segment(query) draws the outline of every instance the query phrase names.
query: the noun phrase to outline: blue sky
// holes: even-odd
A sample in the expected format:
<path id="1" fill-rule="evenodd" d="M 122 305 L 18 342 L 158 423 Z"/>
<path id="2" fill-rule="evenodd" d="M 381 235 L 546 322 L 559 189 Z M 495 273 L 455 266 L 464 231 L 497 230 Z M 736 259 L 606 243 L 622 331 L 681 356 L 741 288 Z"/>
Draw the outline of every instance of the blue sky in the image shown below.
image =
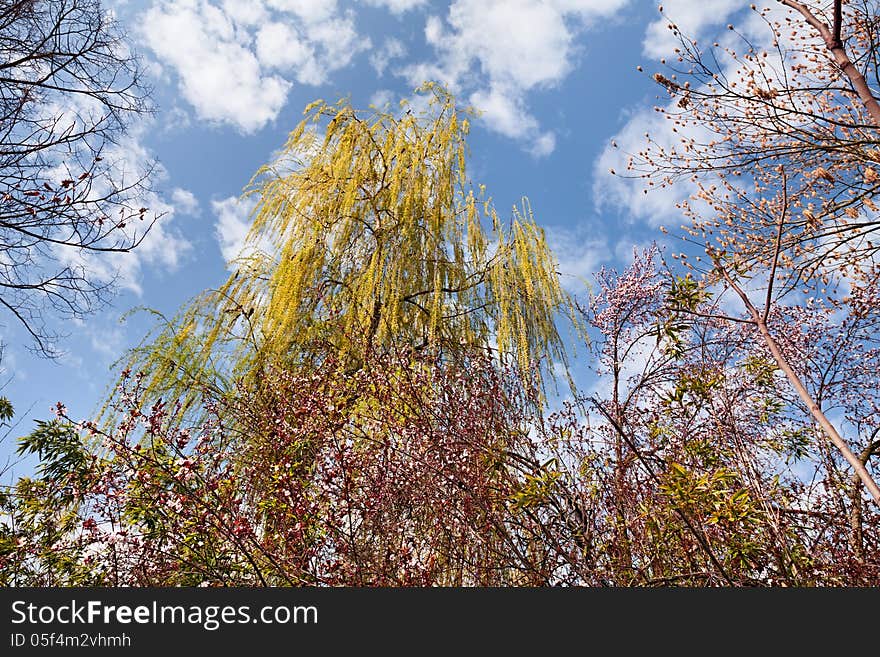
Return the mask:
<path id="1" fill-rule="evenodd" d="M 149 324 L 146 315 L 136 315 L 121 325 L 120 316 L 136 306 L 148 306 L 170 315 L 193 295 L 226 279 L 225 259 L 233 256 L 246 228 L 247 208 L 236 199 L 256 169 L 269 160 L 312 99 L 350 96 L 355 107 L 400 100 L 427 78 L 448 84 L 462 102 L 473 104 L 485 112 L 472 128 L 470 173 L 475 182 L 486 184 L 499 210 L 507 210 L 525 194 L 557 253 L 568 289 L 583 294 L 582 280 L 603 265 L 621 265 L 634 247 L 660 237 L 657 226 L 668 221 L 676 225 L 673 189 L 645 197 L 634 186 L 608 175 L 608 167 L 620 168 L 621 151 L 637 150 L 646 129 L 657 129 L 658 87 L 637 66 L 650 70 L 675 47 L 655 4 L 638 0 L 455 0 L 450 3 L 419 0 L 114 0 L 107 0 L 145 61 L 158 111 L 150 120 L 134 126 L 124 145 L 135 162 L 156 158 L 161 165 L 150 207 L 166 214 L 139 251 L 106 265 L 121 272 L 121 284 L 111 306 L 83 322 L 69 323 L 62 357 L 52 362 L 29 354 L 24 333 L 6 317 L 0 318 L 5 388 L 21 422 L 11 437 L 27 432 L 35 418 L 47 418 L 54 403 L 63 400 L 74 417 L 89 417 L 112 382 L 111 363 L 141 338 Z M 717 31 L 747 4 L 736 0 L 675 0 L 665 3 L 665 14 L 696 36 Z M 15 445 L 7 439 L 0 452 L 6 455 Z"/>

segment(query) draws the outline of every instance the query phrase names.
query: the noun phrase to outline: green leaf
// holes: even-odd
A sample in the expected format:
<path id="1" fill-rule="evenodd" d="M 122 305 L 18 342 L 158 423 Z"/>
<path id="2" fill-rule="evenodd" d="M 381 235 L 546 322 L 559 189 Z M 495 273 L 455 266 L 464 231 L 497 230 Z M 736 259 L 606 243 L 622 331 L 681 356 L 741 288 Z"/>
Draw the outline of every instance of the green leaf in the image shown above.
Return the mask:
<path id="1" fill-rule="evenodd" d="M 49 421 L 38 420 L 36 429 L 29 434 L 19 438 L 18 454 L 36 454 L 40 460 L 37 471 L 41 476 L 56 481 L 63 476 L 83 474 L 88 461 L 88 456 L 78 434 L 71 423 L 57 419 Z"/>
<path id="2" fill-rule="evenodd" d="M 0 421 L 7 422 L 12 419 L 14 414 L 14 410 L 12 405 L 10 401 L 4 396 L 0 396 Z"/>

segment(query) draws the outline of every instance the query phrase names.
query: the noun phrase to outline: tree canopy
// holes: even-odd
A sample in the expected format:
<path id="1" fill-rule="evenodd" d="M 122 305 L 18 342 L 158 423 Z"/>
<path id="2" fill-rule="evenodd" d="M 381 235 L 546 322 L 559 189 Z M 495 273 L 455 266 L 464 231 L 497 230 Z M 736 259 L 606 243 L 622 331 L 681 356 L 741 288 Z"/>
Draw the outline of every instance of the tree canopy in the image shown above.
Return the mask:
<path id="1" fill-rule="evenodd" d="M 363 352 L 407 345 L 418 357 L 452 359 L 474 348 L 495 349 L 502 358 L 511 357 L 531 385 L 541 385 L 541 371 L 567 358 L 556 322 L 565 315 L 572 317 L 570 300 L 560 285 L 556 262 L 525 199 L 508 221 L 500 216 L 481 187 L 475 188 L 466 175 L 466 140 L 471 112 L 457 108 L 453 96 L 440 86 L 427 85 L 421 90 L 422 112 L 405 105 L 400 116 L 377 109 L 357 112 L 345 99 L 333 105 L 319 101 L 306 108 L 305 117 L 288 138 L 276 160 L 259 170 L 244 193 L 257 199 L 244 253 L 230 264 L 234 270 L 222 287 L 201 294 L 136 348 L 129 366 L 150 372 L 148 391 L 190 397 L 199 386 L 227 387 L 236 377 L 257 378 L 267 365 L 316 362 L 330 354 L 345 358 L 354 371 L 363 364 Z"/>
<path id="2" fill-rule="evenodd" d="M 441 86 L 427 84 L 397 110 L 357 110 L 347 101 L 312 103 L 273 161 L 257 171 L 244 192 L 253 202 L 250 232 L 223 285 L 204 292 L 155 327 L 129 355 L 102 418 L 76 421 L 59 402 L 55 416 L 21 439 L 19 451 L 40 459 L 35 473 L 0 493 L 0 583 L 19 585 L 520 585 L 755 586 L 876 585 L 880 580 L 880 491 L 874 477 L 880 455 L 880 295 L 876 240 L 880 110 L 863 70 L 877 68 L 877 8 L 835 0 L 825 5 L 782 0 L 782 13 L 752 7 L 750 30 L 707 46 L 683 35 L 674 60 L 654 78 L 669 93 L 668 132 L 631 159 L 630 173 L 660 187 L 687 180 L 694 197 L 679 204 L 690 223 L 679 236 L 691 251 L 666 260 L 662 246 L 635 249 L 628 267 L 596 271 L 595 286 L 572 299 L 560 286 L 555 258 L 525 199 L 506 217 L 466 172 L 469 123 L 474 115 Z M 564 400 L 546 395 L 550 374 L 568 363 L 562 320 L 571 321 L 586 356 L 577 366 L 588 379 Z M 0 398 L 0 424 L 10 421 L 13 409 Z M 767 29 L 763 44 L 750 38 L 756 26 Z"/>
<path id="3" fill-rule="evenodd" d="M 142 202 L 150 182 L 152 163 L 133 167 L 118 143 L 134 119 L 149 112 L 149 94 L 141 79 L 140 65 L 120 28 L 97 0 L 13 0 L 0 3 L 0 254 L 0 304 L 4 313 L 28 331 L 34 349 L 44 355 L 56 355 L 55 319 L 83 318 L 107 301 L 114 281 L 90 265 L 86 255 L 129 251 L 139 245 L 156 218 Z"/>

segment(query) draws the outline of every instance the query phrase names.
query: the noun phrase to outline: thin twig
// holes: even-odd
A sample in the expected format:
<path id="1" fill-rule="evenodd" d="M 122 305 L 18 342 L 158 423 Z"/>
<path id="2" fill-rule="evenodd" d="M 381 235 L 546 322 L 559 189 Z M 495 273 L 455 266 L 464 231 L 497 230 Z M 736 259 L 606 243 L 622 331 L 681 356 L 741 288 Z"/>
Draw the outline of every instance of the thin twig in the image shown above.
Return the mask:
<path id="1" fill-rule="evenodd" d="M 712 257 L 716 268 L 730 287 L 740 298 L 751 316 L 778 366 L 785 374 L 802 400 L 825 433 L 855 471 L 879 507 L 880 505 L 880 489 L 867 470 L 865 466 L 853 452 L 828 419 L 791 366 L 770 332 L 759 311 L 744 292 L 731 278 L 716 255 Z"/>

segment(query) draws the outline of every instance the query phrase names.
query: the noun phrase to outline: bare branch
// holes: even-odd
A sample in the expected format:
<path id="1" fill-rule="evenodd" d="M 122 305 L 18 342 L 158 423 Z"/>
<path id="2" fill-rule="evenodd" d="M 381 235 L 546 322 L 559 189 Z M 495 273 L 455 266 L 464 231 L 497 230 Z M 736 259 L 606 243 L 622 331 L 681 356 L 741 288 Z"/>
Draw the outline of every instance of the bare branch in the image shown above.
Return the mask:
<path id="1" fill-rule="evenodd" d="M 847 77 L 873 120 L 875 126 L 880 126 L 880 106 L 871 91 L 864 77 L 848 56 L 840 38 L 841 19 L 841 0 L 835 0 L 834 7 L 835 21 L 833 31 L 823 22 L 814 15 L 806 5 L 795 0 L 779 0 L 782 4 L 795 10 L 801 14 L 809 25 L 815 28 L 824 41 L 827 49 L 833 57 L 838 67 Z"/>
<path id="2" fill-rule="evenodd" d="M 153 164 L 145 163 L 143 171 L 132 173 L 117 145 L 134 118 L 150 110 L 136 57 L 131 54 L 120 30 L 97 0 L 11 0 L 0 5 L 0 291 L 3 306 L 30 334 L 37 351 L 51 357 L 56 334 L 50 327 L 56 310 L 63 316 L 83 317 L 107 301 L 114 281 L 92 269 L 83 254 L 125 253 L 138 246 L 156 220 L 141 201 L 148 189 Z"/>
<path id="3" fill-rule="evenodd" d="M 751 316 L 778 366 L 785 374 L 803 402 L 831 441 L 851 466 L 875 501 L 880 507 L 880 489 L 867 470 L 863 462 L 856 456 L 825 415 L 788 362 L 769 330 L 761 314 L 745 293 L 730 276 L 719 259 L 715 256 L 714 261 L 716 269 L 734 292 L 738 295 Z"/>
<path id="4" fill-rule="evenodd" d="M 766 324 L 770 310 L 774 285 L 781 249 L 782 237 L 785 224 L 788 202 L 788 189 L 787 178 L 784 169 L 781 172 L 781 178 L 782 196 L 779 213 L 777 234 L 773 252 L 772 264 L 770 270 L 765 300 L 765 305 L 762 319 Z"/>

